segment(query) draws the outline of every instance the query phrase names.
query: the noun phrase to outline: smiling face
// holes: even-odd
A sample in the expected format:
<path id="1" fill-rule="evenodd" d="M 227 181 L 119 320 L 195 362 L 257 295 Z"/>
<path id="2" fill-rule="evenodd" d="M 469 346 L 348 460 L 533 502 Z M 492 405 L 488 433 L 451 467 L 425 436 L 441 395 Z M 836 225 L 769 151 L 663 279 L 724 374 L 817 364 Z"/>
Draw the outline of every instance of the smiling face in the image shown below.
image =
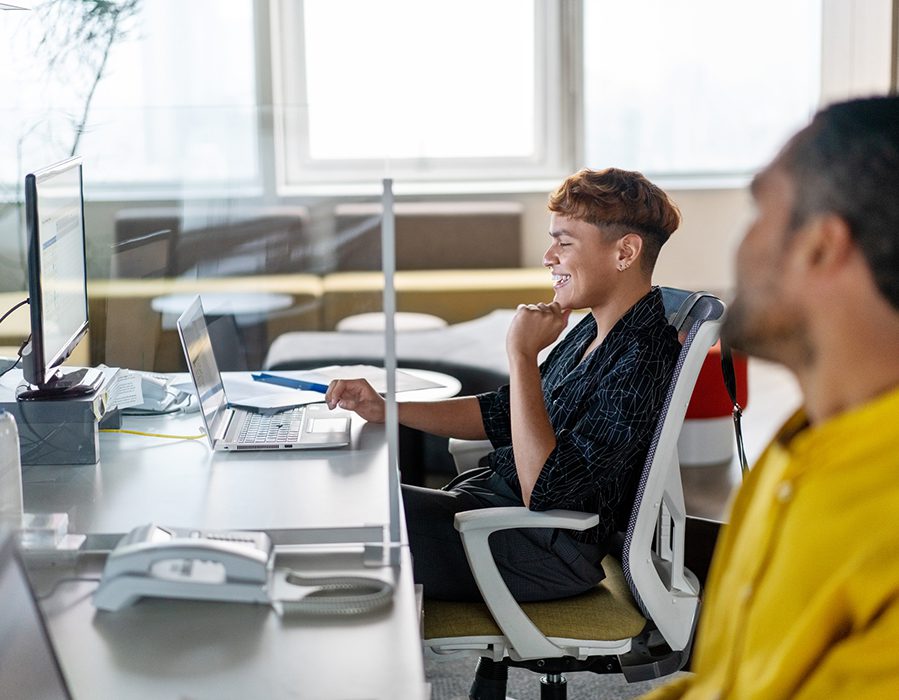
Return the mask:
<path id="1" fill-rule="evenodd" d="M 554 301 L 559 303 L 563 309 L 597 308 L 608 301 L 618 281 L 619 239 L 610 238 L 595 225 L 553 213 L 550 222 L 550 234 L 552 241 L 543 258 L 543 264 L 551 270 L 555 294 Z"/>

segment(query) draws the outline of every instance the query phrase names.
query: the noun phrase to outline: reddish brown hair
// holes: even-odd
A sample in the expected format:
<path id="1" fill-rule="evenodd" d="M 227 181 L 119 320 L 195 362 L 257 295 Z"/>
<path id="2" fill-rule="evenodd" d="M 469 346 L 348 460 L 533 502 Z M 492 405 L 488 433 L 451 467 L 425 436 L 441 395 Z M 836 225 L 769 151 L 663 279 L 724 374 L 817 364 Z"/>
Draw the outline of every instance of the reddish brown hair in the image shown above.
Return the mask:
<path id="1" fill-rule="evenodd" d="M 641 173 L 613 168 L 597 171 L 584 169 L 568 177 L 550 197 L 548 207 L 551 212 L 595 225 L 608 235 L 618 239 L 628 233 L 640 235 L 644 245 L 642 268 L 651 273 L 661 248 L 680 223 L 680 212 L 665 192 L 645 178 Z"/>

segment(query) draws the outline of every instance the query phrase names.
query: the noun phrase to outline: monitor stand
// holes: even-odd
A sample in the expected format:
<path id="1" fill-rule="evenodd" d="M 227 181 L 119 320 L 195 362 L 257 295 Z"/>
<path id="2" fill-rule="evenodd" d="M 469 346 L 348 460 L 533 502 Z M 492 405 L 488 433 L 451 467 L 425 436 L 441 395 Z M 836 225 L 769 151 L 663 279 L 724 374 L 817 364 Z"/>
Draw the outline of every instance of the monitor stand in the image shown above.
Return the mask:
<path id="1" fill-rule="evenodd" d="M 17 392 L 16 397 L 18 401 L 37 400 L 63 400 L 91 395 L 101 386 L 104 374 L 101 370 L 93 368 L 84 368 L 65 373 L 61 370 L 57 370 L 44 384 L 36 387 L 25 384 Z"/>

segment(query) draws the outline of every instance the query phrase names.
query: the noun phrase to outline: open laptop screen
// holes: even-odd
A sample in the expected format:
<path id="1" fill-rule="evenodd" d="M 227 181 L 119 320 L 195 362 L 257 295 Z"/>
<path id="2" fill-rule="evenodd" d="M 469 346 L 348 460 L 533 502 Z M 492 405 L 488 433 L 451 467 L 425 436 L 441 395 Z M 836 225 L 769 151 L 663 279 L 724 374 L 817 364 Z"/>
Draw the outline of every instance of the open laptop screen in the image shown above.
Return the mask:
<path id="1" fill-rule="evenodd" d="M 22 564 L 15 549 L 13 536 L 5 531 L 0 531 L 0 698 L 27 698 L 31 700 L 43 700 L 70 699 L 70 695 L 36 600 L 33 594 Z"/>
<path id="2" fill-rule="evenodd" d="M 228 406 L 221 375 L 216 362 L 200 297 L 197 296 L 179 318 L 177 324 L 185 354 L 200 403 L 200 408 L 211 447 L 218 434 L 218 429 Z"/>

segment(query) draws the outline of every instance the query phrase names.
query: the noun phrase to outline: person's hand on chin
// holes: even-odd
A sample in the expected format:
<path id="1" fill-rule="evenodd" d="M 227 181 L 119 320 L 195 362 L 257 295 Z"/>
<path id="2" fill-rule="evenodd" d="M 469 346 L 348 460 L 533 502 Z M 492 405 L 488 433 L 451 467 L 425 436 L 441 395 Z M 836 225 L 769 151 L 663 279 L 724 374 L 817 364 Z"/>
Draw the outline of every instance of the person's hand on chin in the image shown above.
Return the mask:
<path id="1" fill-rule="evenodd" d="M 541 350 L 555 342 L 566 326 L 571 309 L 563 309 L 556 300 L 551 303 L 525 304 L 519 305 L 508 330 L 506 342 L 508 356 L 518 355 L 535 359 Z"/>

